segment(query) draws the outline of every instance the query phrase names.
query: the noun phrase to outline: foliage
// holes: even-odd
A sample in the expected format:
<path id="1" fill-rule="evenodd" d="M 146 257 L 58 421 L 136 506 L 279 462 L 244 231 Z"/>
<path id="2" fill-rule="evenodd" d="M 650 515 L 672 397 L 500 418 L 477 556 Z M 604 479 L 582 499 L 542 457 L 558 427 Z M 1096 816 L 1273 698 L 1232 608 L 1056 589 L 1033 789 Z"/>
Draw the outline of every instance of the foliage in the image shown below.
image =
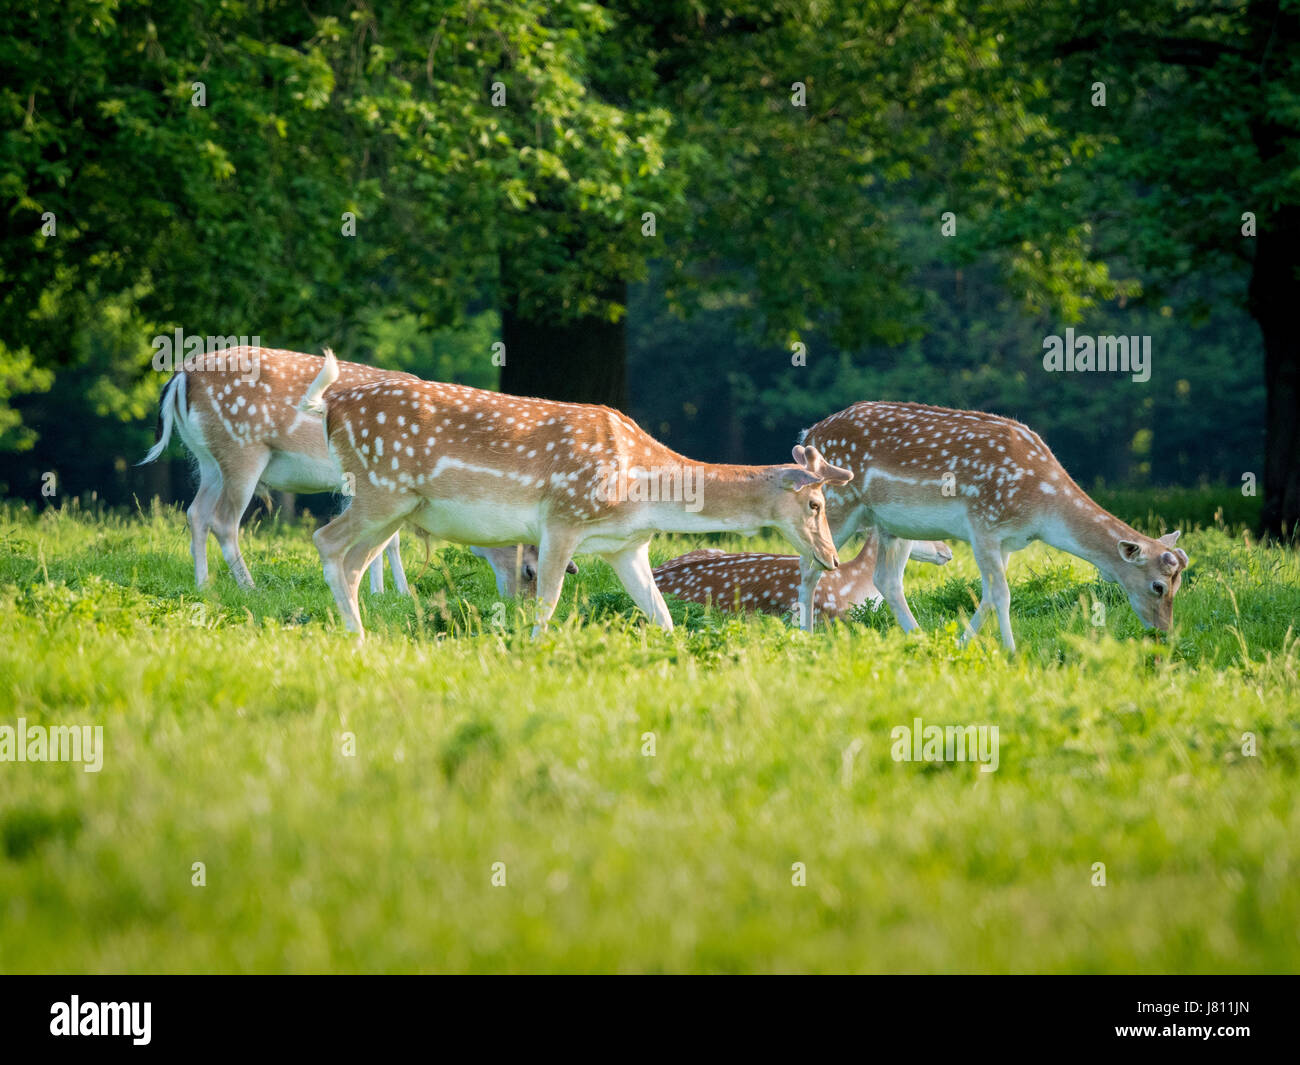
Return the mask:
<path id="1" fill-rule="evenodd" d="M 658 302 L 654 280 L 631 299 L 633 412 L 648 429 L 685 454 L 724 461 L 782 461 L 799 430 L 856 401 L 891 399 L 989 411 L 1020 419 L 1039 431 L 1074 477 L 1089 488 L 1099 481 L 1136 487 L 1226 483 L 1240 496 L 1243 473 L 1253 473 L 1255 492 L 1262 472 L 1264 389 L 1257 330 L 1243 312 L 1232 308 L 1235 292 L 1209 288 L 1201 298 L 1216 309 L 1199 320 L 1184 308 L 1190 297 L 1178 293 L 1184 307 L 1104 304 L 1089 311 L 1074 327 L 1079 334 L 1151 336 L 1151 378 L 1142 383 L 1123 373 L 1046 373 L 1042 365 L 1044 336 L 1063 333 L 1063 323 L 1047 315 L 1028 318 L 989 266 L 949 267 L 918 235 L 917 287 L 930 327 L 926 334 L 897 346 L 861 345 L 841 349 L 820 333 L 805 334 L 806 365 L 793 365 L 791 351 L 764 343 L 732 305 L 699 312 L 689 323 L 678 323 Z M 1206 410 L 1213 410 L 1213 431 L 1207 431 Z"/>
<path id="2" fill-rule="evenodd" d="M 458 324 L 495 284 L 501 256 L 515 260 L 525 303 L 555 313 L 622 313 L 599 303 L 608 277 L 638 277 L 649 249 L 639 231 L 641 209 L 663 211 L 680 194 L 682 176 L 666 165 L 662 140 L 669 118 L 660 108 L 620 107 L 592 95 L 587 42 L 600 38 L 609 18 L 597 4 L 522 0 L 482 7 L 452 0 L 387 7 L 382 15 L 363 5 L 233 4 L 73 0 L 10 11 L 0 49 L 0 114 L 6 115 L 0 189 L 12 206 L 0 231 L 0 341 L 31 348 L 41 367 L 76 368 L 70 342 L 84 318 L 129 293 L 143 328 L 208 335 L 258 335 L 270 346 L 330 342 L 345 357 L 358 348 L 375 313 L 416 316 L 424 328 Z M 140 380 L 149 361 L 148 330 L 142 329 L 114 375 Z M 43 232 L 47 211 L 58 228 Z"/>

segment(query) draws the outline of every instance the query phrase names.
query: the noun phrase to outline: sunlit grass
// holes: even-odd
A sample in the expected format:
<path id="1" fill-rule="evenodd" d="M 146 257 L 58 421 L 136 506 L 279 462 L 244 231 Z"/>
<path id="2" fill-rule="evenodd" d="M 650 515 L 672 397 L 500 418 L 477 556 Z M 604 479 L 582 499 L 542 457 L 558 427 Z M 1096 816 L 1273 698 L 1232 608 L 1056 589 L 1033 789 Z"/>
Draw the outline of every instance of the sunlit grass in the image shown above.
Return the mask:
<path id="1" fill-rule="evenodd" d="M 949 567 L 909 566 L 910 598 L 927 634 L 907 638 L 881 613 L 806 635 L 771 617 L 732 618 L 674 601 L 675 633 L 648 628 L 602 562 L 581 557 L 552 633 L 531 642 L 524 603 L 498 608 L 488 567 L 461 548 L 442 547 L 416 584 L 419 600 L 362 594 L 370 638 L 360 649 L 342 633 L 305 528 L 270 524 L 246 530 L 243 548 L 259 589 L 239 591 L 212 545 L 213 586 L 195 592 L 183 518 L 173 509 L 125 518 L 10 509 L 0 520 L 0 723 L 103 724 L 107 754 L 100 774 L 66 764 L 0 763 L 0 971 L 1295 971 L 1300 965 L 1299 804 L 1300 562 L 1293 551 L 1251 546 L 1219 529 L 1184 534 L 1193 565 L 1175 608 L 1177 630 L 1167 642 L 1144 634 L 1125 601 L 1084 563 L 1040 547 L 1012 557 L 1014 657 L 999 649 L 995 623 L 967 650 L 954 639 L 979 578 L 964 544 Z M 890 731 L 919 717 L 929 724 L 998 725 L 1000 767 L 893 761 Z M 664 538 L 653 547 L 656 563 L 699 544 Z M 423 548 L 407 544 L 407 572 L 421 572 Z M 192 886 L 192 863 L 205 863 L 206 887 Z M 795 862 L 806 867 L 806 887 L 791 883 Z"/>

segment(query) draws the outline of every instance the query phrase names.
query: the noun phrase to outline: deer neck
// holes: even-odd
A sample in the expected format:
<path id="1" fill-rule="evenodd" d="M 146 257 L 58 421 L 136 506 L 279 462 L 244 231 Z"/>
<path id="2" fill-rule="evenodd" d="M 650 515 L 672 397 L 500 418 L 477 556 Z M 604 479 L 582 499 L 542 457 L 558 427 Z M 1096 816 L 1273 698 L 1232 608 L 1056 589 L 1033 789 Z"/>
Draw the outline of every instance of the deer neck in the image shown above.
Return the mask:
<path id="1" fill-rule="evenodd" d="M 674 456 L 672 462 L 658 468 L 659 499 L 641 500 L 647 520 L 659 531 L 687 533 L 694 532 L 727 531 L 750 534 L 773 522 L 771 500 L 776 481 L 771 467 L 737 466 L 705 463 Z"/>
<path id="2" fill-rule="evenodd" d="M 1122 540 L 1144 542 L 1147 538 L 1097 504 L 1080 489 L 1076 488 L 1063 499 L 1056 514 L 1042 525 L 1039 538 L 1050 545 L 1090 562 L 1108 579 L 1117 580 L 1118 567 L 1121 563 L 1118 544 Z"/>

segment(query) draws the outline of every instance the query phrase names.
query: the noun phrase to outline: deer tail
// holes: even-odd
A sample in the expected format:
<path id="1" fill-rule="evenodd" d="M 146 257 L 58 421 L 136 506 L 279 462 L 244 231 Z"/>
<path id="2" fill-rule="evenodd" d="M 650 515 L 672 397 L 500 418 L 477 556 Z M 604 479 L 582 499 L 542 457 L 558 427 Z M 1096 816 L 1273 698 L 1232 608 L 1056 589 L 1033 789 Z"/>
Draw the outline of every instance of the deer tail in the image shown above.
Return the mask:
<path id="1" fill-rule="evenodd" d="M 326 391 L 339 378 L 339 366 L 331 348 L 326 347 L 324 351 L 325 361 L 324 365 L 309 387 L 299 406 L 299 410 L 309 413 L 324 415 L 326 411 L 326 404 L 323 397 Z"/>
<path id="2" fill-rule="evenodd" d="M 186 375 L 183 370 L 174 375 L 163 388 L 160 398 L 154 445 L 137 465 L 150 463 L 158 459 L 168 445 L 177 417 L 184 415 L 180 410 L 186 391 Z"/>

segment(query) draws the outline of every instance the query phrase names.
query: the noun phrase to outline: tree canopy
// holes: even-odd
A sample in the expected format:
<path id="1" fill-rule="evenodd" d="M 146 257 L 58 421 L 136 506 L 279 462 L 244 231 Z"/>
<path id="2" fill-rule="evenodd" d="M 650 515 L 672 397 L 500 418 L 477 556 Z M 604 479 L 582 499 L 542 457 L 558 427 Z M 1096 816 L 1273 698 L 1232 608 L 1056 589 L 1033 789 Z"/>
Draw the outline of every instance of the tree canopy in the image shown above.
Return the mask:
<path id="1" fill-rule="evenodd" d="M 150 338 L 162 332 L 259 336 L 264 343 L 340 354 L 486 386 L 494 380 L 493 341 L 509 338 L 504 386 L 623 404 L 629 287 L 654 329 L 633 329 L 631 403 L 652 430 L 714 396 L 714 437 L 686 433 L 704 449 L 728 452 L 882 391 L 931 402 L 984 404 L 1060 432 L 1092 475 L 1158 481 L 1237 477 L 1260 463 L 1258 422 L 1267 423 L 1265 526 L 1276 532 L 1300 518 L 1300 370 L 1284 318 L 1300 284 L 1297 142 L 1300 24 L 1293 0 L 1228 3 L 983 0 L 788 0 L 784 2 L 433 0 L 398 5 L 75 1 L 6 6 L 0 141 L 0 449 L 36 449 L 37 463 L 68 463 L 76 448 L 106 456 L 109 437 L 138 443 L 160 382 L 150 371 Z M 1034 368 L 1045 335 L 1087 325 L 1157 338 L 1153 380 L 1146 386 L 1048 378 Z M 740 365 L 710 364 L 724 322 Z M 1234 423 L 1209 443 L 1193 437 L 1212 411 Z M 57 446 L 50 430 L 68 417 L 86 423 Z M 669 379 L 701 388 L 700 397 L 664 394 Z M 781 355 L 798 343 L 815 355 L 804 364 Z M 1103 461 L 1092 454 L 1101 440 L 1123 451 Z M 676 332 L 666 313 L 698 324 Z"/>

